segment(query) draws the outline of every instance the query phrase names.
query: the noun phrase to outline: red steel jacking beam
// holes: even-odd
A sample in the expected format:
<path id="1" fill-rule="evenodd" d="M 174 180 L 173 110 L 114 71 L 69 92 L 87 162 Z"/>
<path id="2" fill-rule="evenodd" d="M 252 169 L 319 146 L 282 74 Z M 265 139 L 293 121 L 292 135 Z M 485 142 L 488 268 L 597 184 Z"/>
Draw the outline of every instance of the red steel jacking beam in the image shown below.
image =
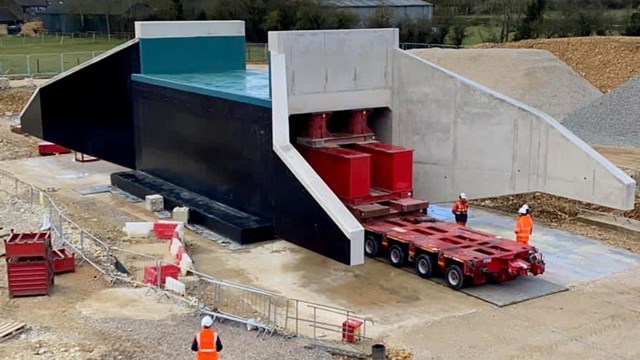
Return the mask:
<path id="1" fill-rule="evenodd" d="M 347 132 L 350 134 L 356 135 L 373 134 L 373 132 L 367 125 L 367 120 L 368 116 L 372 113 L 372 109 L 366 109 L 364 110 L 354 110 L 350 119 Z"/>
<path id="2" fill-rule="evenodd" d="M 329 113 L 319 113 L 311 114 L 307 129 L 304 134 L 303 137 L 314 139 L 320 139 L 327 138 L 331 137 L 331 133 L 327 129 L 327 120 L 331 117 L 332 113 L 328 112 Z"/>

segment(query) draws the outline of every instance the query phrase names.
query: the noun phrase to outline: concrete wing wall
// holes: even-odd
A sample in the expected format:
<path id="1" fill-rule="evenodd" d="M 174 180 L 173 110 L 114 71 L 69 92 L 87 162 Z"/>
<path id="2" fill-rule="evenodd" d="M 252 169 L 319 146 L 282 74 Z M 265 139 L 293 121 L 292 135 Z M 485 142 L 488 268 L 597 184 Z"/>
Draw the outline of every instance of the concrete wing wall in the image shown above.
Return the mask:
<path id="1" fill-rule="evenodd" d="M 392 139 L 395 144 L 414 148 L 414 183 L 416 195 L 437 202 L 452 201 L 463 191 L 473 198 L 477 198 L 538 191 L 619 209 L 632 209 L 636 182 L 548 115 L 401 50 L 395 49 L 393 53 L 393 114 Z M 388 138 L 390 134 L 379 134 Z"/>
<path id="2" fill-rule="evenodd" d="M 398 29 L 373 29 L 368 30 L 297 31 L 269 33 L 269 50 L 275 53 L 284 54 L 287 62 L 287 90 L 290 114 L 345 110 L 362 108 L 391 106 L 392 65 L 391 49 L 398 46 Z"/>
<path id="3" fill-rule="evenodd" d="M 288 100 L 286 90 L 287 80 L 286 71 L 287 67 L 284 54 L 271 53 L 270 66 L 272 82 L 272 112 L 273 150 L 284 166 L 274 165 L 279 181 L 286 181 L 288 177 L 294 177 L 299 183 L 302 191 L 296 191 L 298 186 L 285 189 L 274 196 L 276 212 L 275 219 L 275 227 L 276 235 L 307 248 L 338 260 L 349 265 L 358 265 L 364 263 L 364 230 L 361 225 L 294 147 L 289 140 L 289 123 Z M 304 203 L 315 202 L 318 206 L 300 206 Z M 330 236 L 340 231 L 342 236 Z M 299 194 L 303 192 L 306 198 Z"/>

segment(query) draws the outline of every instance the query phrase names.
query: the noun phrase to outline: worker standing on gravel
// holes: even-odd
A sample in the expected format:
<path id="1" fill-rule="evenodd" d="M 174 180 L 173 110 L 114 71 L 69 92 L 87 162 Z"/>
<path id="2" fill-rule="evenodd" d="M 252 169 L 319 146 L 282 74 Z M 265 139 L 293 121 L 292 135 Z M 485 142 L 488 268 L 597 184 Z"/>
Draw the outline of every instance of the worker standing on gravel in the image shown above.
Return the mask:
<path id="1" fill-rule="evenodd" d="M 523 244 L 528 245 L 531 234 L 532 234 L 533 222 L 532 218 L 527 214 L 527 209 L 523 206 L 518 210 L 519 215 L 516 221 L 514 231 L 516 235 L 516 242 Z"/>
<path id="2" fill-rule="evenodd" d="M 454 203 L 452 209 L 452 213 L 454 214 L 456 223 L 462 226 L 466 226 L 468 216 L 468 212 L 469 206 L 467 201 L 467 197 L 465 193 L 460 193 L 459 200 Z"/>
<path id="3" fill-rule="evenodd" d="M 218 353 L 223 349 L 222 344 L 217 332 L 212 329 L 213 319 L 207 315 L 202 319 L 201 324 L 202 328 L 201 331 L 196 334 L 191 345 L 191 350 L 197 352 L 196 360 L 218 360 Z"/>

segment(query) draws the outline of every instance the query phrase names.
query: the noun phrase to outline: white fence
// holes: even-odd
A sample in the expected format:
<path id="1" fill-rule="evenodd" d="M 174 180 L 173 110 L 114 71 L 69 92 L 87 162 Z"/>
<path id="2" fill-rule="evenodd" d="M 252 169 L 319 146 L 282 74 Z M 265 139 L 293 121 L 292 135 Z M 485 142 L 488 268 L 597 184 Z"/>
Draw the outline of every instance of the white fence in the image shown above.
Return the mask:
<path id="1" fill-rule="evenodd" d="M 244 323 L 249 328 L 258 329 L 257 335 L 278 332 L 308 338 L 315 345 L 336 353 L 363 357 L 372 341 L 366 335 L 367 323 L 374 324 L 371 319 L 359 316 L 348 310 L 280 296 L 268 291 L 221 279 L 189 269 L 182 269 L 177 265 L 156 257 L 124 249 L 105 242 L 88 232 L 65 215 L 48 194 L 33 186 L 18 179 L 14 174 L 0 169 L 0 191 L 9 195 L 12 203 L 19 203 L 23 209 L 35 215 L 29 224 L 21 225 L 35 230 L 48 227 L 52 233 L 54 247 L 66 247 L 74 253 L 79 264 L 85 262 L 91 265 L 102 275 L 109 279 L 111 285 L 118 284 L 144 286 L 160 295 L 184 302 L 195 307 L 203 314 L 209 314 L 218 320 L 226 320 Z M 157 271 L 156 276 L 150 279 L 146 273 L 149 268 L 162 269 L 175 267 L 188 276 L 179 276 L 167 286 L 163 284 L 161 271 Z M 362 327 L 356 335 L 358 341 L 354 343 L 344 342 L 342 324 L 348 320 L 362 322 Z"/>

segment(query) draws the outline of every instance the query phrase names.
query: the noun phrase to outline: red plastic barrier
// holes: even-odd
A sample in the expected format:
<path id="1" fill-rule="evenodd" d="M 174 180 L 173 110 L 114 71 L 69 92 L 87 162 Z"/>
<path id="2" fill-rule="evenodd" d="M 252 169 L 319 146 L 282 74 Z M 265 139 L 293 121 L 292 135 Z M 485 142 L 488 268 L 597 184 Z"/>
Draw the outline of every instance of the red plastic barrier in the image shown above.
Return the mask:
<path id="1" fill-rule="evenodd" d="M 160 265 L 160 284 L 157 284 L 158 280 L 158 266 L 150 266 L 144 267 L 143 280 L 144 283 L 158 285 L 164 285 L 167 277 L 171 277 L 177 280 L 180 272 L 179 267 L 171 264 L 166 265 Z"/>
<path id="2" fill-rule="evenodd" d="M 156 237 L 160 239 L 164 239 L 171 240 L 178 225 L 177 223 L 155 223 L 153 227 L 153 231 Z"/>
<path id="3" fill-rule="evenodd" d="M 39 154 L 42 155 L 47 155 L 64 154 L 71 153 L 71 150 L 62 146 L 53 143 L 47 142 L 39 142 L 38 145 Z"/>
<path id="4" fill-rule="evenodd" d="M 176 259 L 179 263 L 182 259 L 182 257 L 186 252 L 185 248 L 183 246 L 179 248 L 176 255 Z"/>

